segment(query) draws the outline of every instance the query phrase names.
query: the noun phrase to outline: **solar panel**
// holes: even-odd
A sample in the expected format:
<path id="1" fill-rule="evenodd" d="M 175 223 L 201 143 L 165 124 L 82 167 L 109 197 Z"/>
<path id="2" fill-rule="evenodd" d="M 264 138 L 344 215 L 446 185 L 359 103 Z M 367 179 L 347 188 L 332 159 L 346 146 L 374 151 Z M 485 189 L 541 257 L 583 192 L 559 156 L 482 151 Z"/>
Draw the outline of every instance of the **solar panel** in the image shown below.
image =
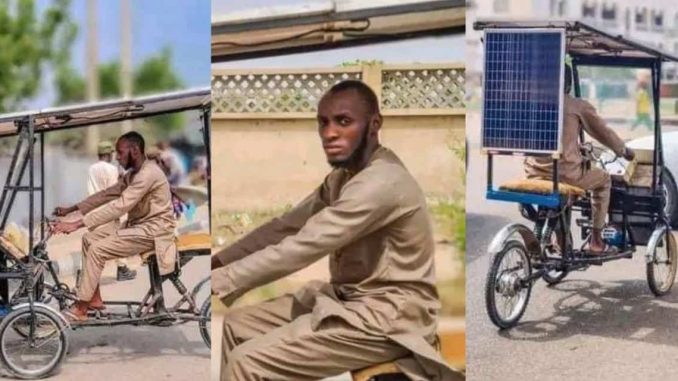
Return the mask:
<path id="1" fill-rule="evenodd" d="M 532 153 L 554 153 L 560 151 L 560 132 L 562 128 L 563 78 L 564 46 L 564 29 L 487 29 L 485 33 L 485 59 L 482 146 L 486 149 L 504 151 Z"/>

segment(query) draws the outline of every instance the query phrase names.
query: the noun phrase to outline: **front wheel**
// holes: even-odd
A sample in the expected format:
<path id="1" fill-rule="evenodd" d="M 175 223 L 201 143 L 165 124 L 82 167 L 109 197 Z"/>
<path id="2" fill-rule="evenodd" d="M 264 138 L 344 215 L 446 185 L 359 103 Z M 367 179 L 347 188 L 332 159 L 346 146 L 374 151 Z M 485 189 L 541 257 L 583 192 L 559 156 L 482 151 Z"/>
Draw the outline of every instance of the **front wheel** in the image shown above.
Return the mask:
<path id="1" fill-rule="evenodd" d="M 486 280 L 485 290 L 486 310 L 492 322 L 501 329 L 505 329 L 515 326 L 522 316 L 526 308 L 531 293 L 532 281 L 528 280 L 531 274 L 531 264 L 525 247 L 520 241 L 512 240 L 505 243 L 501 251 L 495 254 L 491 263 Z"/>
<path id="2" fill-rule="evenodd" d="M 201 336 L 204 342 L 208 348 L 211 348 L 211 297 L 209 294 L 207 298 L 203 303 L 200 310 L 200 315 L 201 319 L 199 322 L 199 328 Z"/>
<path id="3" fill-rule="evenodd" d="M 27 305 L 15 309 L 4 318 L 0 324 L 0 361 L 14 376 L 24 379 L 36 379 L 45 377 L 55 372 L 64 360 L 68 347 L 67 325 L 58 313 L 44 306 L 38 305 L 31 307 Z"/>
<path id="4" fill-rule="evenodd" d="M 666 168 L 662 173 L 662 181 L 663 189 L 662 189 L 665 199 L 665 203 L 664 212 L 672 227 L 678 227 L 678 189 L 674 177 Z"/>
<path id="5" fill-rule="evenodd" d="M 661 232 L 659 237 L 654 247 L 648 247 L 648 249 L 654 252 L 647 253 L 651 256 L 652 260 L 646 264 L 646 271 L 649 288 L 655 296 L 662 296 L 669 292 L 674 283 L 678 264 L 677 258 L 678 256 L 678 251 L 676 247 L 676 241 L 670 229 L 670 227 Z"/>

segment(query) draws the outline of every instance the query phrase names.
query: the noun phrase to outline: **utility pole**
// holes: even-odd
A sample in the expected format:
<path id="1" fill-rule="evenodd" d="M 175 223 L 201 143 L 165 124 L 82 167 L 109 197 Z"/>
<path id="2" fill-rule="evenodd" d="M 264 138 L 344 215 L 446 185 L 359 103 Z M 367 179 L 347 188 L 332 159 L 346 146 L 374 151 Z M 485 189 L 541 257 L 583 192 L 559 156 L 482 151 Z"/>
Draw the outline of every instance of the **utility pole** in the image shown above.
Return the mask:
<path id="1" fill-rule="evenodd" d="M 93 102 L 99 99 L 100 94 L 98 68 L 98 52 L 97 19 L 97 0 L 87 0 L 87 20 L 86 43 L 86 61 L 85 65 L 86 69 L 86 94 L 88 102 Z M 99 131 L 97 126 L 89 126 L 85 131 L 85 148 L 88 153 L 93 154 L 96 150 L 99 139 Z"/>
<path id="2" fill-rule="evenodd" d="M 131 13 L 129 0 L 121 0 L 121 70 L 120 75 L 122 95 L 124 99 L 129 99 L 132 95 L 132 53 L 131 49 L 132 37 L 132 32 Z M 132 120 L 124 120 L 122 123 L 122 132 L 124 133 L 132 130 Z"/>

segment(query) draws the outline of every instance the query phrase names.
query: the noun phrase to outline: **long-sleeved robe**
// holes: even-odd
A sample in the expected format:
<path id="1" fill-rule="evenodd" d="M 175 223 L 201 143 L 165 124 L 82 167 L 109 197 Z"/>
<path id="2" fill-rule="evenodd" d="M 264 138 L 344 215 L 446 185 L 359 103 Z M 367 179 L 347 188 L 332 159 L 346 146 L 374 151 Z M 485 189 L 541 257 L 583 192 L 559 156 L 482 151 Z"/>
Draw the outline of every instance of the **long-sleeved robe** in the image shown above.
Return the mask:
<path id="1" fill-rule="evenodd" d="M 177 253 L 174 232 L 176 225 L 172 207 L 170 187 L 164 173 L 154 161 L 147 159 L 137 173 L 128 172 L 114 185 L 90 196 L 76 205 L 84 216 L 84 223 L 91 232 L 97 227 L 118 219 L 127 213 L 127 220 L 123 228 L 115 232 L 120 236 L 132 239 L 137 237 L 141 240 L 153 242 L 160 271 L 163 275 L 172 272 L 175 267 Z M 141 253 L 129 253 L 125 256 L 136 255 Z"/>
<path id="2" fill-rule="evenodd" d="M 414 380 L 456 380 L 464 377 L 446 365 L 434 349 L 439 305 L 435 284 L 433 235 L 424 195 L 417 183 L 394 153 L 380 146 L 375 152 L 366 168 L 354 174 L 342 169 L 333 170 L 319 188 L 286 214 L 260 227 L 216 255 L 224 266 L 212 271 L 212 288 L 228 304 L 247 291 L 295 272 L 329 254 L 331 279 L 329 284 L 313 282 L 296 294 L 296 301 L 310 308 L 310 329 L 318 330 L 326 319 L 339 318 L 352 330 L 387 338 L 413 352 L 416 362 L 410 359 L 399 362 L 399 366 Z M 341 353 L 329 353 L 328 359 L 341 358 Z"/>

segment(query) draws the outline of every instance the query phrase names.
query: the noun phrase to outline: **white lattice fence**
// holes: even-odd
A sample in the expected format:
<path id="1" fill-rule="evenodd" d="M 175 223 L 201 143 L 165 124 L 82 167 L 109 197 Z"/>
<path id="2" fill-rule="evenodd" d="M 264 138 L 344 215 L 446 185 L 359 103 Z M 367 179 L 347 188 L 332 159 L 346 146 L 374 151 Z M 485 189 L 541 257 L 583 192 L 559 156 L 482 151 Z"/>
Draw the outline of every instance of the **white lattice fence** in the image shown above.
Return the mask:
<path id="1" fill-rule="evenodd" d="M 247 74 L 217 74 L 212 77 L 212 86 L 213 112 L 220 113 L 274 113 L 297 112 L 315 112 L 317 103 L 322 95 L 332 86 L 338 82 L 348 79 L 360 79 L 362 74 L 358 71 L 352 72 L 284 73 L 279 74 L 269 73 Z"/>
<path id="2" fill-rule="evenodd" d="M 460 68 L 441 68 L 429 69 L 424 68 L 420 69 L 389 69 L 382 72 L 382 91 L 381 96 L 383 109 L 447 109 L 464 108 L 464 70 Z"/>
<path id="3" fill-rule="evenodd" d="M 375 90 L 381 101 L 382 110 L 388 115 L 408 114 L 455 114 L 464 111 L 464 98 L 465 74 L 463 65 L 455 64 L 418 64 L 406 66 L 386 66 L 370 64 L 332 69 L 266 70 L 250 73 L 239 71 L 218 71 L 212 75 L 212 87 L 213 111 L 217 117 L 283 117 L 313 117 L 320 97 L 332 86 L 338 82 L 348 79 L 362 79 Z"/>

